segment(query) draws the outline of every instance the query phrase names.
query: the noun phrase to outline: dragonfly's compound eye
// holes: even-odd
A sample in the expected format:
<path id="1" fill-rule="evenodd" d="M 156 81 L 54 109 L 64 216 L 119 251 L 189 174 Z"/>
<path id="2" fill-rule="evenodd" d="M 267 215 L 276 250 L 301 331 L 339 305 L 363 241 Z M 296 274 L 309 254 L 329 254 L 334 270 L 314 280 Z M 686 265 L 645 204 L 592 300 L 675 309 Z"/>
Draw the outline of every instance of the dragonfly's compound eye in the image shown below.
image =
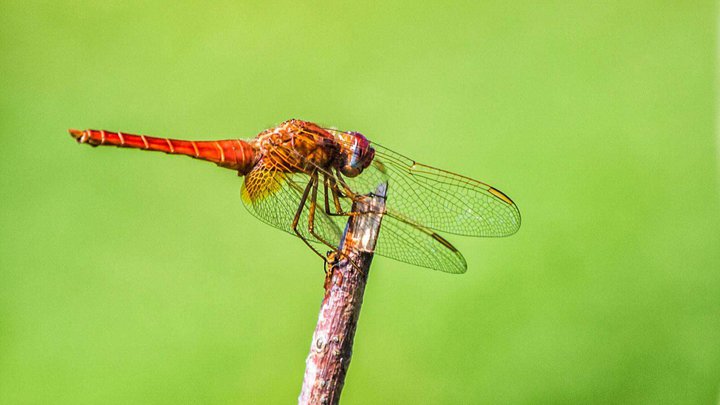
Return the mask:
<path id="1" fill-rule="evenodd" d="M 374 157 L 374 149 L 370 145 L 369 141 L 361 134 L 356 132 L 349 133 L 352 137 L 352 146 L 346 152 L 345 161 L 341 168 L 341 172 L 348 177 L 354 177 L 358 175 L 366 168 L 370 165 Z"/>

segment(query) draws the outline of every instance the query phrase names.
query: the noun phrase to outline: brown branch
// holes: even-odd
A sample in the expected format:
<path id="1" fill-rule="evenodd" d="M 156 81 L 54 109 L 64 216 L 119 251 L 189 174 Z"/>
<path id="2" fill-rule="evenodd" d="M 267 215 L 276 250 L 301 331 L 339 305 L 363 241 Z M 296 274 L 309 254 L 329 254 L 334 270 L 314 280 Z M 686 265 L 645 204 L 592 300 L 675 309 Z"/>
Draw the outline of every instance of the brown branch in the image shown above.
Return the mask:
<path id="1" fill-rule="evenodd" d="M 329 270 L 325 285 L 325 292 L 306 364 L 302 390 L 298 400 L 299 404 L 337 404 L 339 399 L 351 358 L 353 342 L 365 287 L 382 218 L 384 210 L 387 184 L 380 184 L 373 196 L 366 197 L 364 201 L 353 203 L 352 212 L 364 214 L 350 216 L 338 252 L 329 252 L 328 257 Z"/>

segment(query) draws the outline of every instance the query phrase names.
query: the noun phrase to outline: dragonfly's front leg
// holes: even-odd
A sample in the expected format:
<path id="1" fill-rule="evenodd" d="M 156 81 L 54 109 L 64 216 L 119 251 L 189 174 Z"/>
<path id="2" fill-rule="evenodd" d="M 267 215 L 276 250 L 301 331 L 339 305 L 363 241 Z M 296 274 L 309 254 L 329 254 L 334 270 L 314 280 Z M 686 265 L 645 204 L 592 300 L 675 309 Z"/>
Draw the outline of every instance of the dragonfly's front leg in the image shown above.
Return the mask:
<path id="1" fill-rule="evenodd" d="M 326 174 L 324 174 L 324 195 L 325 211 L 327 215 L 334 216 L 348 216 L 349 214 L 345 213 L 341 206 L 340 199 L 340 195 L 343 195 L 338 188 L 336 183 L 333 177 Z M 331 212 L 329 201 L 329 194 L 332 193 L 333 202 L 335 207 L 335 212 Z"/>
<path id="2" fill-rule="evenodd" d="M 339 194 L 340 192 L 339 186 L 342 186 L 346 195 L 352 199 L 355 200 L 358 196 L 344 180 L 339 170 L 336 170 L 336 176 L 332 179 L 332 183 Z"/>
<path id="3" fill-rule="evenodd" d="M 345 212 L 340 205 L 339 196 L 344 196 L 340 188 L 341 185 L 344 190 L 344 194 L 348 196 L 354 201 L 364 198 L 366 196 L 356 194 L 344 180 L 339 171 L 336 171 L 336 177 L 330 177 L 330 188 L 331 188 L 337 212 L 335 213 L 328 213 L 329 215 L 350 216 L 361 214 L 379 214 L 384 215 L 386 211 L 380 212 L 372 212 L 368 211 L 360 212 Z M 367 196 L 373 197 L 372 192 Z M 325 208 L 329 211 L 329 207 Z"/>
<path id="4" fill-rule="evenodd" d="M 328 215 L 333 216 L 352 216 L 360 213 L 354 212 L 346 212 L 342 207 L 340 198 L 347 198 L 346 194 L 341 191 L 335 178 L 335 177 L 326 175 L 325 180 L 325 210 Z M 331 211 L 328 199 L 328 186 L 332 195 L 335 212 Z M 348 194 L 354 197 L 349 197 L 354 200 L 356 196 L 349 187 L 345 186 Z"/>

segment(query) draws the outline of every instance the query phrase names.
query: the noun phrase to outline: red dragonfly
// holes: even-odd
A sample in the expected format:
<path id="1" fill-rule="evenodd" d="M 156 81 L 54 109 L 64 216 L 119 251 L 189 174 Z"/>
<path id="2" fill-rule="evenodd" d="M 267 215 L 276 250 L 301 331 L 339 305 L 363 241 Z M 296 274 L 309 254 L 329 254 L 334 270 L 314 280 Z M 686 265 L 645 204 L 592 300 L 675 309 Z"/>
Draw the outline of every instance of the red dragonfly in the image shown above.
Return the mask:
<path id="1" fill-rule="evenodd" d="M 215 163 L 219 166 L 234 170 L 245 177 L 241 195 L 243 203 L 253 215 L 270 225 L 300 237 L 317 254 L 325 258 L 314 245 L 323 244 L 335 249 L 334 243 L 340 239 L 345 220 L 355 200 L 373 192 L 380 183 L 388 183 L 388 194 L 381 232 L 376 245 L 376 253 L 407 263 L 450 273 L 465 273 L 467 266 L 464 257 L 454 246 L 434 231 L 479 237 L 497 237 L 511 235 L 519 229 L 521 221 L 519 210 L 510 198 L 499 190 L 479 181 L 420 163 L 370 141 L 359 133 L 320 127 L 314 123 L 293 119 L 266 130 L 250 140 L 188 141 L 98 130 L 68 130 L 79 143 L 125 147 L 183 155 Z"/>

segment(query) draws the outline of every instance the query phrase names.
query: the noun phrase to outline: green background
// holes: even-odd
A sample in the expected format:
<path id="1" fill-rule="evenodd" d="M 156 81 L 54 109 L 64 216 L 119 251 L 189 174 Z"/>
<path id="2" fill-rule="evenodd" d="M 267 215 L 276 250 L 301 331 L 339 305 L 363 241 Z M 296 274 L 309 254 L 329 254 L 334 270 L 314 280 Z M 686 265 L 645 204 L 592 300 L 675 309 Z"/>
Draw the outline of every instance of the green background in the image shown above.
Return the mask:
<path id="1" fill-rule="evenodd" d="M 455 277 L 378 257 L 372 269 L 343 398 L 345 404 L 404 403 L 716 403 L 720 392 L 720 218 L 715 70 L 717 8 L 714 2 L 546 2 L 533 6 L 503 2 L 347 4 L 291 1 L 267 3 L 25 2 L 4 0 L 0 6 L 0 137 L 0 404 L 62 403 L 295 403 L 323 290 L 322 264 L 301 242 L 256 220 L 241 206 L 239 178 L 230 171 L 182 157 L 74 144 L 66 128 L 95 128 L 199 140 L 248 137 L 291 117 L 356 131 L 416 159 L 486 181 L 512 196 L 525 219 L 518 235 L 503 239 L 450 238 L 466 255 L 469 271 Z"/>

